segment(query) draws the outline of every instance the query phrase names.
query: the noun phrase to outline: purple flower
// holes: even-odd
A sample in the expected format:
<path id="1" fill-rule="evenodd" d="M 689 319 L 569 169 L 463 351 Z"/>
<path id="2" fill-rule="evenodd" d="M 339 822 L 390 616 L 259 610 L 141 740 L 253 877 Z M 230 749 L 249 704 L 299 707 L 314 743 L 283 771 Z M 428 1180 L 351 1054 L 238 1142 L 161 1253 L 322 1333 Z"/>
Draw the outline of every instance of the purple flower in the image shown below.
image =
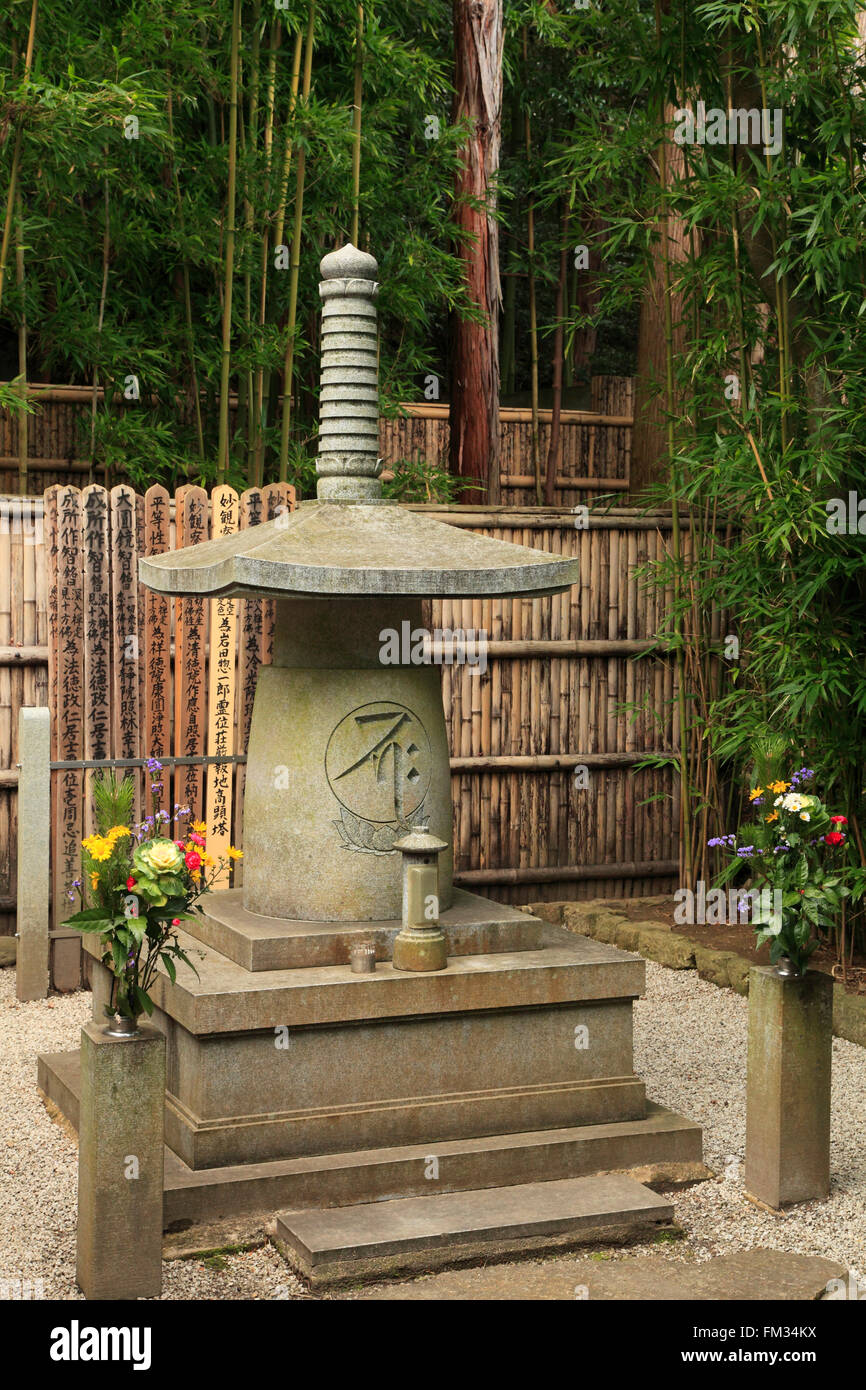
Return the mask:
<path id="1" fill-rule="evenodd" d="M 745 846 L 737 849 L 737 855 L 740 857 L 750 857 L 755 854 L 755 846 Z"/>
<path id="2" fill-rule="evenodd" d="M 733 847 L 736 842 L 736 837 L 732 833 L 724 836 L 711 838 L 707 841 L 708 847 Z"/>
<path id="3" fill-rule="evenodd" d="M 760 797 L 759 798 L 755 798 L 751 804 L 755 807 L 761 807 L 764 803 L 764 798 Z"/>
<path id="4" fill-rule="evenodd" d="M 804 767 L 793 774 L 791 780 L 791 787 L 799 786 L 804 781 L 811 780 L 815 775 L 814 770 Z"/>
<path id="5" fill-rule="evenodd" d="M 786 844 L 781 844 L 774 846 L 773 851 L 775 855 L 781 852 L 787 852 L 790 847 Z"/>
<path id="6" fill-rule="evenodd" d="M 152 773 L 163 771 L 163 765 L 155 758 L 149 758 L 147 761 L 147 770 Z"/>

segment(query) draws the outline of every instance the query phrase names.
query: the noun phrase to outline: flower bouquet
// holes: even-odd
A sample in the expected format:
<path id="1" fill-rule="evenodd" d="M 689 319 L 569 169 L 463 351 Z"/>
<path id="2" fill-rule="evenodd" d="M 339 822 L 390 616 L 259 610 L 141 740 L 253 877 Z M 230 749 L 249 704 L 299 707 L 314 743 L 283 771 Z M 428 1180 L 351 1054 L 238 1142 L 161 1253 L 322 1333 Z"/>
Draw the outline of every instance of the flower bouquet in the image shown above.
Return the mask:
<path id="1" fill-rule="evenodd" d="M 733 834 L 711 839 L 708 845 L 728 850 L 734 857 L 721 876 L 723 882 L 732 878 L 742 864 L 747 864 L 757 888 L 761 890 L 762 907 L 753 916 L 758 946 L 770 941 L 770 962 L 782 974 L 801 975 L 819 944 L 818 935 L 829 931 L 834 914 L 851 891 L 844 884 L 845 871 L 835 858 L 846 842 L 847 817 L 830 814 L 821 799 L 803 789 L 815 776 L 810 768 L 802 768 L 788 780 L 768 780 L 766 786 L 754 786 L 748 797 L 757 818 L 748 836 L 741 844 Z"/>
<path id="2" fill-rule="evenodd" d="M 111 998 L 105 1010 L 108 1018 L 125 1020 L 127 1032 L 135 1028 L 141 1013 L 151 1014 L 154 1006 L 149 991 L 161 962 L 172 983 L 176 978 L 176 960 L 196 968 L 178 942 L 177 927 L 203 910 L 198 900 L 242 853 L 230 847 L 226 856 L 216 861 L 207 853 L 205 825 L 189 821 L 190 809 L 175 805 L 173 817 L 160 808 L 162 764 L 149 758 L 151 813 L 136 828 L 130 825 L 134 801 L 134 783 L 129 776 L 118 782 L 113 772 L 97 775 L 92 788 L 97 832 L 83 840 L 83 879 L 74 883 L 83 907 L 64 923 L 82 932 L 99 933 L 104 949 L 102 960 L 113 975 Z"/>

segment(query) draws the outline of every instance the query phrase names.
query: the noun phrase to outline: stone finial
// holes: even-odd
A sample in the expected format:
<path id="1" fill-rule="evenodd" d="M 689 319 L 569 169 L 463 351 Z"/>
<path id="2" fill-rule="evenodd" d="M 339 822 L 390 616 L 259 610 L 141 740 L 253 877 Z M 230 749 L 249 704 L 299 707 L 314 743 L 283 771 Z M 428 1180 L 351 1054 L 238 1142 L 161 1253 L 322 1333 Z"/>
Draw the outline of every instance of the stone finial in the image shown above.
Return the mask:
<path id="1" fill-rule="evenodd" d="M 321 280 L 319 291 L 323 302 L 320 407 L 317 497 L 323 501 L 373 502 L 381 498 L 380 461 L 378 451 L 378 358 L 375 298 L 378 291 L 376 259 L 350 244 L 325 256 L 320 263 Z"/>

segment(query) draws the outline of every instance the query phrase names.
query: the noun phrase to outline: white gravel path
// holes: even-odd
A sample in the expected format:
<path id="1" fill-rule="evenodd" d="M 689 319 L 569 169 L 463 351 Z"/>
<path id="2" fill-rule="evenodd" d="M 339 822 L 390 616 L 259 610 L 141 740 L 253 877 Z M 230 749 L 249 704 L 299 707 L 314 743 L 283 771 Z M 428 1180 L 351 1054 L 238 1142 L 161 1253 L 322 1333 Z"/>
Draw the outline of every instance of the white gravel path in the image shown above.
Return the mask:
<path id="1" fill-rule="evenodd" d="M 804 1204 L 777 1218 L 754 1207 L 743 1195 L 742 1164 L 745 1140 L 746 999 L 700 980 L 693 971 L 675 971 L 647 962 L 648 994 L 635 1008 L 635 1069 L 646 1081 L 649 1096 L 703 1124 L 706 1160 L 720 1175 L 676 1196 L 677 1218 L 688 1234 L 687 1242 L 665 1248 L 671 1258 L 705 1259 L 729 1251 L 766 1247 L 835 1258 L 866 1282 L 866 1049 L 836 1038 L 833 1045 L 832 1191 L 828 1202 Z M 22 1005 L 15 1000 L 13 969 L 0 970 L 0 1296 L 14 1296 L 15 1286 L 4 1294 L 3 1281 L 39 1281 L 45 1298 L 75 1299 L 76 1143 L 49 1118 L 36 1092 L 36 1053 L 76 1048 L 82 1022 L 89 1016 L 91 996 L 85 992 Z M 288 1299 L 304 1293 L 274 1250 L 263 1248 L 202 1263 L 199 1259 L 165 1262 L 163 1299 Z M 639 1247 L 658 1256 L 658 1245 Z"/>

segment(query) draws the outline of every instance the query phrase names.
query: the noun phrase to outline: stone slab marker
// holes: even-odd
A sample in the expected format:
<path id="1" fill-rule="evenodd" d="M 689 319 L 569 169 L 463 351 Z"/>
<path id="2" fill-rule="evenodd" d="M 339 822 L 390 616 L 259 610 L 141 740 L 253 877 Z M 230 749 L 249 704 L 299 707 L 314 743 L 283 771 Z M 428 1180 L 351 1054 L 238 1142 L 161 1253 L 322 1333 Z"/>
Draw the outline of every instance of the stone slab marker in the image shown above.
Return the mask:
<path id="1" fill-rule="evenodd" d="M 157 1296 L 161 1292 L 164 1162 L 165 1039 L 153 1028 L 142 1026 L 138 1037 L 119 1039 L 107 1036 L 100 1025 L 89 1023 L 82 1028 L 78 1195 L 77 1282 L 87 1299 L 132 1299 Z"/>
<path id="2" fill-rule="evenodd" d="M 19 758 L 17 882 L 17 932 L 18 938 L 16 988 L 17 998 L 22 1001 L 46 998 L 49 986 L 50 783 L 50 717 L 48 708 L 21 708 L 19 712 L 18 737 Z"/>
<path id="3" fill-rule="evenodd" d="M 754 967 L 750 970 L 745 1185 L 748 1194 L 774 1209 L 786 1204 L 827 1197 L 829 1186 L 830 1110 L 833 981 L 830 976 L 813 970 L 798 979 L 782 979 L 769 967 Z"/>

